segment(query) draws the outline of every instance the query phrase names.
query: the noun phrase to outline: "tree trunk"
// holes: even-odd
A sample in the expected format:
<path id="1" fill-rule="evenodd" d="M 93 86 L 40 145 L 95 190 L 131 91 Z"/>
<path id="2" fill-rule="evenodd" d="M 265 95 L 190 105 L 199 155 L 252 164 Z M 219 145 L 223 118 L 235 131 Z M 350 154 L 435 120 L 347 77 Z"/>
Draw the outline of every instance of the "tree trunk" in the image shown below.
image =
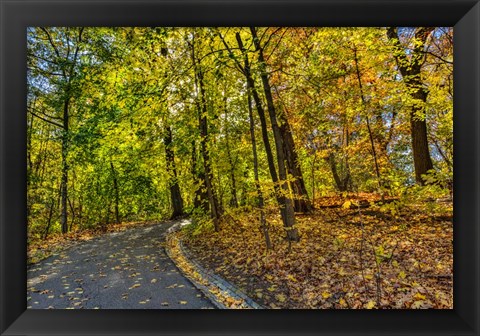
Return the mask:
<path id="1" fill-rule="evenodd" d="M 241 187 L 240 206 L 244 207 L 247 203 L 247 192 L 248 176 L 248 172 L 246 169 L 243 173 L 243 177 Z"/>
<path id="2" fill-rule="evenodd" d="M 70 200 L 70 197 L 68 197 L 68 202 L 72 216 L 71 214 L 71 220 L 69 228 L 70 233 L 73 229 L 73 225 L 75 220 L 75 215 L 74 204 L 75 203 Z"/>
<path id="3" fill-rule="evenodd" d="M 199 124 L 201 139 L 201 153 L 203 158 L 203 162 L 205 177 L 205 184 L 209 202 L 210 207 L 211 217 L 214 222 L 215 231 L 219 231 L 219 223 L 218 202 L 214 191 L 212 182 L 213 176 L 211 169 L 209 152 L 207 147 L 208 131 L 208 124 L 206 114 L 206 104 L 203 89 L 201 89 L 202 108 L 199 119 Z M 203 78 L 198 81 L 203 82 Z"/>
<path id="4" fill-rule="evenodd" d="M 278 181 L 278 177 L 274 161 L 274 159 L 268 135 L 267 124 L 264 110 L 251 73 L 250 65 L 248 57 L 244 49 L 243 42 L 238 32 L 237 31 L 236 36 L 238 45 L 244 54 L 244 71 L 247 81 L 247 85 L 249 88 L 252 96 L 254 100 L 257 112 L 258 113 L 261 125 L 262 137 L 266 153 L 269 170 L 271 177 L 277 191 L 279 191 Z M 281 193 L 277 192 L 276 194 L 278 195 Z"/>
<path id="5" fill-rule="evenodd" d="M 70 98 L 66 98 L 64 103 L 63 114 L 63 128 L 61 156 L 62 158 L 62 166 L 61 189 L 61 223 L 62 233 L 68 233 L 67 212 L 68 183 L 68 165 L 67 160 L 69 129 L 69 108 Z"/>
<path id="6" fill-rule="evenodd" d="M 205 191 L 206 190 L 205 179 L 203 172 L 197 170 L 197 153 L 195 141 L 194 139 L 192 142 L 192 148 L 191 173 L 194 179 L 200 181 L 200 184 L 195 191 L 194 202 L 194 208 L 201 208 L 205 212 L 209 211 L 208 201 L 208 197 Z"/>
<path id="7" fill-rule="evenodd" d="M 430 154 L 429 149 L 427 135 L 427 127 L 425 118 L 419 118 L 417 117 L 419 113 L 424 115 L 425 108 L 417 105 L 412 108 L 410 118 L 412 141 L 412 146 L 414 158 L 415 175 L 417 183 L 424 185 L 425 181 L 422 175 L 426 174 L 428 171 L 433 169 L 433 165 Z M 412 93 L 414 98 L 423 101 L 422 105 L 426 102 L 427 94 L 425 90 L 419 89 L 416 93 Z"/>
<path id="8" fill-rule="evenodd" d="M 30 114 L 30 119 L 27 123 L 27 182 L 27 227 L 29 227 L 31 219 L 30 216 L 33 203 L 30 196 L 31 188 L 30 188 L 33 177 L 33 173 L 34 171 L 33 167 L 32 154 L 32 137 L 34 122 L 34 118 L 33 114 Z M 35 101 L 30 104 L 35 105 Z"/>
<path id="9" fill-rule="evenodd" d="M 195 75 L 195 80 L 200 91 L 200 106 L 201 108 L 198 114 L 199 126 L 201 140 L 200 143 L 201 147 L 200 149 L 203 159 L 203 163 L 205 175 L 205 182 L 210 208 L 210 213 L 213 220 L 214 227 L 216 232 L 220 230 L 219 221 L 220 216 L 218 202 L 213 186 L 213 176 L 210 163 L 209 151 L 207 147 L 208 137 L 208 131 L 207 108 L 206 96 L 204 84 L 204 75 L 202 70 L 197 62 L 195 54 L 193 42 L 191 46 L 192 48 L 192 57 Z"/>
<path id="10" fill-rule="evenodd" d="M 235 208 L 238 207 L 238 203 L 236 186 L 235 171 L 235 165 L 232 157 L 230 145 L 229 133 L 227 115 L 227 103 L 225 95 L 224 102 L 225 127 L 225 135 L 227 154 L 228 159 L 230 167 L 229 174 L 230 172 L 231 188 L 231 194 L 230 205 Z"/>
<path id="11" fill-rule="evenodd" d="M 365 99 L 359 66 L 359 64 L 356 47 L 354 47 L 354 57 L 356 73 L 358 84 L 359 86 L 361 102 L 364 110 L 366 122 L 367 127 L 372 151 L 372 154 L 374 161 L 375 170 L 380 190 L 382 188 L 382 184 L 381 179 L 377 156 L 374 140 L 370 124 L 368 113 L 367 103 Z"/>
<path id="12" fill-rule="evenodd" d="M 114 194 L 114 202 L 115 220 L 118 225 L 120 223 L 119 208 L 119 190 L 117 176 L 115 168 L 112 161 L 110 161 L 110 165 L 112 173 L 113 182 Z"/>
<path id="13" fill-rule="evenodd" d="M 316 205 L 315 204 L 315 192 L 316 194 L 315 186 L 316 182 L 315 177 L 315 168 L 317 157 L 317 151 L 315 148 L 313 155 L 312 163 L 311 168 L 311 174 L 312 192 L 312 200 L 311 198 L 312 206 Z"/>
<path id="14" fill-rule="evenodd" d="M 394 56 L 397 62 L 398 67 L 408 90 L 409 94 L 413 101 L 410 107 L 410 119 L 412 147 L 416 181 L 421 185 L 426 184 L 423 175 L 434 168 L 431 158 L 428 144 L 425 106 L 428 93 L 421 80 L 421 68 L 425 59 L 424 47 L 429 34 L 435 29 L 431 27 L 420 27 L 415 30 L 415 45 L 412 51 L 409 59 L 400 44 L 397 31 L 395 27 L 390 27 L 387 31 L 388 38 L 394 43 Z"/>
<path id="15" fill-rule="evenodd" d="M 262 134 L 262 139 L 264 144 L 269 170 L 274 186 L 275 196 L 278 204 L 281 210 L 282 221 L 285 221 L 285 213 L 282 209 L 283 205 L 283 201 L 281 197 L 282 191 L 279 182 L 268 133 L 266 117 L 258 91 L 256 90 L 255 83 L 252 76 L 249 60 L 245 50 L 239 33 L 236 33 L 236 37 L 239 48 L 241 49 L 244 55 L 244 65 L 243 70 L 247 80 L 247 85 L 254 100 L 257 112 L 259 116 Z"/>
<path id="16" fill-rule="evenodd" d="M 45 240 L 47 237 L 50 229 L 52 216 L 53 216 L 53 213 L 55 201 L 52 197 L 51 205 L 50 203 L 49 213 L 47 221 L 47 223 L 43 238 Z"/>
<path id="17" fill-rule="evenodd" d="M 292 198 L 292 192 L 289 186 L 286 165 L 286 159 L 284 151 L 284 141 L 277 120 L 277 116 L 274 105 L 269 81 L 266 69 L 266 66 L 263 54 L 263 50 L 258 39 L 255 27 L 250 27 L 251 32 L 256 50 L 258 54 L 258 59 L 263 88 L 267 103 L 267 106 L 273 131 L 276 148 L 277 160 L 278 162 L 279 176 L 282 192 L 280 196 L 281 211 L 284 213 L 283 218 L 284 223 L 287 233 L 287 239 L 290 241 L 299 241 L 298 230 L 294 227 L 295 223 L 294 208 Z"/>
<path id="18" fill-rule="evenodd" d="M 55 51 L 58 61 L 57 65 L 61 68 L 61 72 L 66 84 L 63 94 L 65 95 L 65 99 L 63 102 L 63 124 L 61 125 L 63 134 L 62 135 L 62 144 L 61 155 L 62 159 L 61 192 L 61 223 L 62 233 L 68 232 L 67 213 L 68 183 L 68 166 L 67 159 L 69 136 L 69 113 L 70 103 L 72 96 L 71 87 L 72 80 L 75 75 L 75 67 L 77 63 L 80 48 L 79 43 L 82 42 L 82 35 L 84 28 L 82 27 L 78 29 L 78 38 L 76 42 L 75 49 L 72 60 L 68 59 L 69 55 L 68 51 L 65 59 L 60 59 L 62 58 L 51 36 L 46 28 L 40 28 L 46 35 L 50 44 Z M 70 45 L 69 41 L 67 39 L 67 46 L 69 51 Z"/>
<path id="19" fill-rule="evenodd" d="M 331 169 L 337 188 L 340 192 L 351 191 L 351 176 L 348 169 L 344 177 L 341 178 L 338 173 L 337 167 L 335 159 L 335 156 L 333 152 L 331 152 L 328 157 L 327 160 Z"/>
<path id="20" fill-rule="evenodd" d="M 252 146 L 254 166 L 254 172 L 255 184 L 257 192 L 257 203 L 260 210 L 260 228 L 264 235 L 267 250 L 270 250 L 272 247 L 267 225 L 264 207 L 264 199 L 259 180 L 258 167 L 258 163 L 256 143 L 254 124 L 250 88 L 250 87 L 247 81 L 247 90 L 248 106 L 250 126 L 250 131 Z"/>
<path id="21" fill-rule="evenodd" d="M 294 201 L 294 208 L 295 212 L 307 213 L 313 211 L 313 206 L 309 199 L 308 194 L 303 177 L 292 134 L 288 121 L 284 114 L 279 114 L 283 118 L 279 118 L 281 123 L 280 130 L 281 135 L 284 140 L 284 149 L 286 157 L 287 168 L 289 173 L 294 179 L 291 183 L 293 191 L 295 196 Z"/>
<path id="22" fill-rule="evenodd" d="M 171 217 L 172 220 L 184 215 L 183 206 L 183 201 L 179 187 L 174 152 L 172 148 L 173 137 L 171 127 L 166 125 L 165 130 L 164 143 L 165 147 L 166 159 L 167 170 L 170 179 L 169 183 L 171 199 L 173 210 Z"/>

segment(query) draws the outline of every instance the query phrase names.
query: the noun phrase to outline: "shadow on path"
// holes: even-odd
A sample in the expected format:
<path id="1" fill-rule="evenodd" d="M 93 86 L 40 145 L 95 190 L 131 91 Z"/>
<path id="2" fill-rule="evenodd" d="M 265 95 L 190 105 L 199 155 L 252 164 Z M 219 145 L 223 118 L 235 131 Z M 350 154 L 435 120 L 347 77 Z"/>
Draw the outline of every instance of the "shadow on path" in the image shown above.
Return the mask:
<path id="1" fill-rule="evenodd" d="M 29 309 L 197 309 L 214 308 L 211 302 L 182 275 L 165 253 L 165 236 L 167 229 L 177 223 L 172 221 L 132 229 L 122 232 L 107 234 L 82 243 L 33 265 L 27 272 L 27 305 Z"/>

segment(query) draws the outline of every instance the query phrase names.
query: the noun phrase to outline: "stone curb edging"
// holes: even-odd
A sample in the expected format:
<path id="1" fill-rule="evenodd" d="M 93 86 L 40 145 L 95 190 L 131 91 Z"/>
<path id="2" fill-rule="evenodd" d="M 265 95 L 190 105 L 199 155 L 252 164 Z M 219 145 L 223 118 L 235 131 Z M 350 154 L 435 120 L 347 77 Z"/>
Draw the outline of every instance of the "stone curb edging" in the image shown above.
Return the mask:
<path id="1" fill-rule="evenodd" d="M 184 247 L 183 242 L 179 239 L 180 248 L 185 257 L 197 268 L 197 272 L 206 278 L 207 278 L 210 283 L 212 283 L 223 291 L 228 293 L 232 297 L 236 299 L 240 299 L 244 301 L 247 306 L 252 309 L 264 309 L 264 307 L 257 303 L 243 292 L 243 291 L 233 284 L 220 276 L 211 271 L 204 268 L 195 260 L 190 252 Z"/>
<path id="2" fill-rule="evenodd" d="M 201 284 L 188 275 L 182 272 L 182 275 L 186 277 L 192 284 L 204 294 L 217 309 L 228 309 L 224 304 L 217 300 L 217 298 L 211 293 L 207 287 Z M 181 269 L 173 257 L 167 242 L 165 247 L 165 251 L 167 255 L 177 267 L 180 271 Z M 172 233 L 167 234 L 172 236 Z M 179 238 L 175 238 L 173 239 L 177 239 Z"/>
<path id="3" fill-rule="evenodd" d="M 212 271 L 206 269 L 197 262 L 190 251 L 185 247 L 181 239 L 174 236 L 174 233 L 179 230 L 179 226 L 173 226 L 167 235 L 170 235 L 170 238 L 176 239 L 179 243 L 180 251 L 183 255 L 193 266 L 198 273 L 210 283 L 233 298 L 238 300 L 242 300 L 247 307 L 251 309 L 264 309 L 264 307 L 257 303 L 236 286 L 225 279 L 216 274 Z M 218 309 L 229 309 L 214 296 L 206 286 L 199 283 L 187 275 L 184 274 L 193 284 L 207 296 Z M 175 261 L 172 257 L 167 244 L 165 249 L 171 260 L 175 263 Z"/>

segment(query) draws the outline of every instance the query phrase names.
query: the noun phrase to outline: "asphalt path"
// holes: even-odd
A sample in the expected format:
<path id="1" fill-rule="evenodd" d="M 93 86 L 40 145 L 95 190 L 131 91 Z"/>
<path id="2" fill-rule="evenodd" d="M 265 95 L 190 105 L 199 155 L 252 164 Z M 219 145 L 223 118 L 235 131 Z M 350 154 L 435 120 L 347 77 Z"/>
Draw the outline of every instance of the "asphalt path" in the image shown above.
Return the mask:
<path id="1" fill-rule="evenodd" d="M 27 271 L 27 309 L 209 309 L 215 307 L 189 280 L 185 278 L 165 253 L 165 237 L 167 229 L 178 222 L 169 221 L 157 224 L 135 228 L 122 232 L 106 234 L 88 241 L 79 243 L 30 267 Z"/>

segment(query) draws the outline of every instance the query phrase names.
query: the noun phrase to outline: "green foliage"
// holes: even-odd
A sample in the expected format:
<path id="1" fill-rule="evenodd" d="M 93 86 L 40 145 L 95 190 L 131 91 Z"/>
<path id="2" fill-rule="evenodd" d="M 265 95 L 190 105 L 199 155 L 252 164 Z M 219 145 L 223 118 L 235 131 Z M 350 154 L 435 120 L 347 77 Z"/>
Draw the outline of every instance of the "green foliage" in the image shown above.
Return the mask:
<path id="1" fill-rule="evenodd" d="M 191 214 L 191 218 L 192 222 L 188 225 L 183 227 L 182 230 L 184 232 L 189 236 L 193 237 L 209 232 L 213 232 L 214 228 L 212 219 L 206 214 L 205 214 L 203 210 L 199 208 L 195 208 Z"/>
<path id="2" fill-rule="evenodd" d="M 258 62 L 249 28 L 107 28 L 28 28 L 28 111 L 27 126 L 29 235 L 41 236 L 60 230 L 61 210 L 62 144 L 66 145 L 65 161 L 68 173 L 68 225 L 74 230 L 105 225 L 115 220 L 116 207 L 121 221 L 169 218 L 172 211 L 171 186 L 177 184 L 184 202 L 184 211 L 197 218 L 198 233 L 209 226 L 210 220 L 197 209 L 194 200 L 202 186 L 201 177 L 205 169 L 199 118 L 206 117 L 208 135 L 205 141 L 212 171 L 212 185 L 220 207 L 228 213 L 233 206 L 257 206 L 245 76 L 238 68 L 248 56 L 254 83 L 266 110 Z M 371 192 L 400 197 L 399 201 L 382 205 L 380 210 L 393 215 L 410 203 L 447 196 L 453 176 L 453 93 L 451 28 L 437 28 L 430 38 L 420 79 L 428 91 L 428 98 L 420 117 L 427 122 L 429 145 L 435 170 L 425 176 L 426 187 L 415 187 L 408 106 L 414 103 L 397 67 L 395 48 L 383 28 L 258 28 L 259 35 L 264 36 L 266 63 L 276 111 L 284 114 L 292 133 L 304 182 L 310 198 L 318 199 L 336 192 Z M 254 116 L 260 186 L 267 205 L 277 203 L 258 117 L 255 111 Z M 399 32 L 401 45 L 413 47 L 415 42 L 408 39 L 412 30 L 407 27 Z M 165 137 L 167 126 L 172 132 L 170 148 L 175 157 L 167 163 Z M 201 110 L 198 71 L 202 74 L 206 110 Z M 69 103 L 68 132 L 63 128 L 65 102 Z M 267 120 L 267 137 L 275 153 L 271 122 Z M 246 46 L 245 55 L 237 48 L 236 32 Z M 436 202 L 426 202 L 433 208 Z M 291 197 L 291 189 L 284 195 Z"/>

